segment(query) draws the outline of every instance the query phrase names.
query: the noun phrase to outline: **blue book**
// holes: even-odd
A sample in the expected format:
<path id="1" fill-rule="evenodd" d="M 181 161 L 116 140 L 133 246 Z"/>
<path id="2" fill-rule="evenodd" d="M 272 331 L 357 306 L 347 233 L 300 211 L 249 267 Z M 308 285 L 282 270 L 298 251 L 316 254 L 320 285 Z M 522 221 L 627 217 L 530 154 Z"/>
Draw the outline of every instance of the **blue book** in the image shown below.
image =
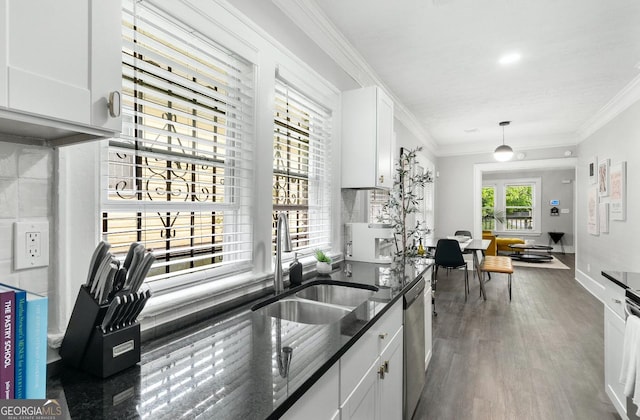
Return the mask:
<path id="1" fill-rule="evenodd" d="M 25 350 L 26 328 L 26 291 L 4 284 L 0 284 L 0 291 L 5 290 L 13 290 L 15 293 L 14 330 L 14 399 L 25 399 L 25 362 L 26 354 Z"/>
<path id="2" fill-rule="evenodd" d="M 46 385 L 47 341 L 48 297 L 39 295 L 30 292 L 26 292 L 26 326 L 25 349 L 25 399 L 46 399 Z"/>
<path id="3" fill-rule="evenodd" d="M 25 327 L 25 332 L 24 385 L 25 390 L 24 395 L 24 399 L 46 399 L 46 391 L 47 336 L 48 314 L 48 297 L 25 291 L 26 296 L 25 305 L 26 318 Z M 15 291 L 22 291 L 24 290 L 5 285 Z"/>

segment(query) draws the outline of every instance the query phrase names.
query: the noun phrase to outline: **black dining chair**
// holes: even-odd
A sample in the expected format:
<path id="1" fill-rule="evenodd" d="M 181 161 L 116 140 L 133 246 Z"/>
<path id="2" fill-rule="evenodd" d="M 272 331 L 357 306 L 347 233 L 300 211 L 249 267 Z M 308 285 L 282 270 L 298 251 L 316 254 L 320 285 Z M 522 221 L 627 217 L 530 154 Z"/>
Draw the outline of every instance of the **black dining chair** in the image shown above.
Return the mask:
<path id="1" fill-rule="evenodd" d="M 457 230 L 454 235 L 457 236 L 466 236 L 472 239 L 472 235 L 470 231 L 466 230 Z M 472 254 L 476 251 L 470 250 L 465 250 L 464 249 L 463 254 Z M 491 275 L 490 273 L 486 273 L 488 274 L 488 279 L 491 279 Z M 484 256 L 484 251 L 483 254 Z"/>
<path id="2" fill-rule="evenodd" d="M 465 275 L 465 302 L 467 301 L 467 297 L 469 290 L 468 270 L 466 261 L 465 261 L 458 241 L 454 239 L 441 239 L 437 242 L 435 254 L 435 271 L 436 283 L 437 281 L 437 275 L 438 267 L 441 267 L 449 269 L 456 269 L 464 267 Z"/>
<path id="3" fill-rule="evenodd" d="M 466 230 L 458 230 L 453 234 L 456 236 L 464 236 L 468 237 L 472 239 L 472 235 L 470 231 Z M 469 254 L 473 252 L 474 251 L 469 251 L 465 250 L 464 252 L 463 250 L 463 254 Z"/>

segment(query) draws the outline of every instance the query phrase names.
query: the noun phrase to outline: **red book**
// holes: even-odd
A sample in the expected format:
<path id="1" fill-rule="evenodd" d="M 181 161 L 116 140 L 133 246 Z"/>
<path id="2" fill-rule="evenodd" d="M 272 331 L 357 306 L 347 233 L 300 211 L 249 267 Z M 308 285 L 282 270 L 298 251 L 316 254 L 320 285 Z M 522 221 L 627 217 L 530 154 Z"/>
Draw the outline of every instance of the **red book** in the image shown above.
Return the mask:
<path id="1" fill-rule="evenodd" d="M 14 345 L 15 299 L 15 292 L 11 290 L 0 290 L 0 312 L 1 316 L 0 341 L 0 399 L 14 399 Z"/>

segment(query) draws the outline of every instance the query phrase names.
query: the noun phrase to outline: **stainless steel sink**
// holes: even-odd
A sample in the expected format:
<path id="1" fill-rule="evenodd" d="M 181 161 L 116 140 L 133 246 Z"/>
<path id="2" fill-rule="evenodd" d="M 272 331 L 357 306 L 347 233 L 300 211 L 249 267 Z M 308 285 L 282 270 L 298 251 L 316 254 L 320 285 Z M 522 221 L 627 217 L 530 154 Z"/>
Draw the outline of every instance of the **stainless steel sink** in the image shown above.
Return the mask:
<path id="1" fill-rule="evenodd" d="M 281 300 L 274 302 L 261 308 L 267 315 L 285 320 L 307 324 L 330 324 L 338 321 L 350 313 L 352 309 L 348 308 L 342 308 L 312 301 L 308 301 L 297 299 L 286 298 Z"/>
<path id="2" fill-rule="evenodd" d="M 330 284 L 317 284 L 306 288 L 296 293 L 297 297 L 314 301 L 351 308 L 352 309 L 358 306 L 373 296 L 375 292 L 371 290 Z"/>

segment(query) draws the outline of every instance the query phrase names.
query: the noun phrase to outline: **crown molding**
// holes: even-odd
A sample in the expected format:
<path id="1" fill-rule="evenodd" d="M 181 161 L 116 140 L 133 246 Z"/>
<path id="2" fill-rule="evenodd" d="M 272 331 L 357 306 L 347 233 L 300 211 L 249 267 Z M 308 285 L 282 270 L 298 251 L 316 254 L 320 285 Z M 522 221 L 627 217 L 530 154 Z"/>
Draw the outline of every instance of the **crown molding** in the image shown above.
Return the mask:
<path id="1" fill-rule="evenodd" d="M 604 126 L 636 102 L 640 100 L 640 75 L 638 75 L 606 104 L 592 117 L 583 124 L 577 132 L 580 141 L 585 140 L 599 129 Z"/>
<path id="2" fill-rule="evenodd" d="M 578 140 L 573 134 L 560 134 L 558 135 L 549 135 L 542 138 L 533 137 L 529 138 L 511 139 L 506 143 L 514 149 L 515 155 L 519 152 L 532 151 L 543 149 L 547 150 L 552 148 L 565 149 L 572 149 L 578 144 Z M 494 140 L 478 140 L 467 142 L 459 142 L 446 145 L 441 145 L 438 150 L 438 157 L 448 157 L 483 154 L 493 154 L 495 147 L 500 144 Z"/>
<path id="3" fill-rule="evenodd" d="M 275 5 L 287 16 L 323 50 L 357 83 L 362 87 L 376 85 L 384 89 L 394 102 L 394 115 L 410 132 L 415 135 L 427 150 L 436 155 L 438 146 L 430 135 L 417 119 L 379 77 L 366 61 L 330 20 L 314 0 L 272 0 Z"/>

